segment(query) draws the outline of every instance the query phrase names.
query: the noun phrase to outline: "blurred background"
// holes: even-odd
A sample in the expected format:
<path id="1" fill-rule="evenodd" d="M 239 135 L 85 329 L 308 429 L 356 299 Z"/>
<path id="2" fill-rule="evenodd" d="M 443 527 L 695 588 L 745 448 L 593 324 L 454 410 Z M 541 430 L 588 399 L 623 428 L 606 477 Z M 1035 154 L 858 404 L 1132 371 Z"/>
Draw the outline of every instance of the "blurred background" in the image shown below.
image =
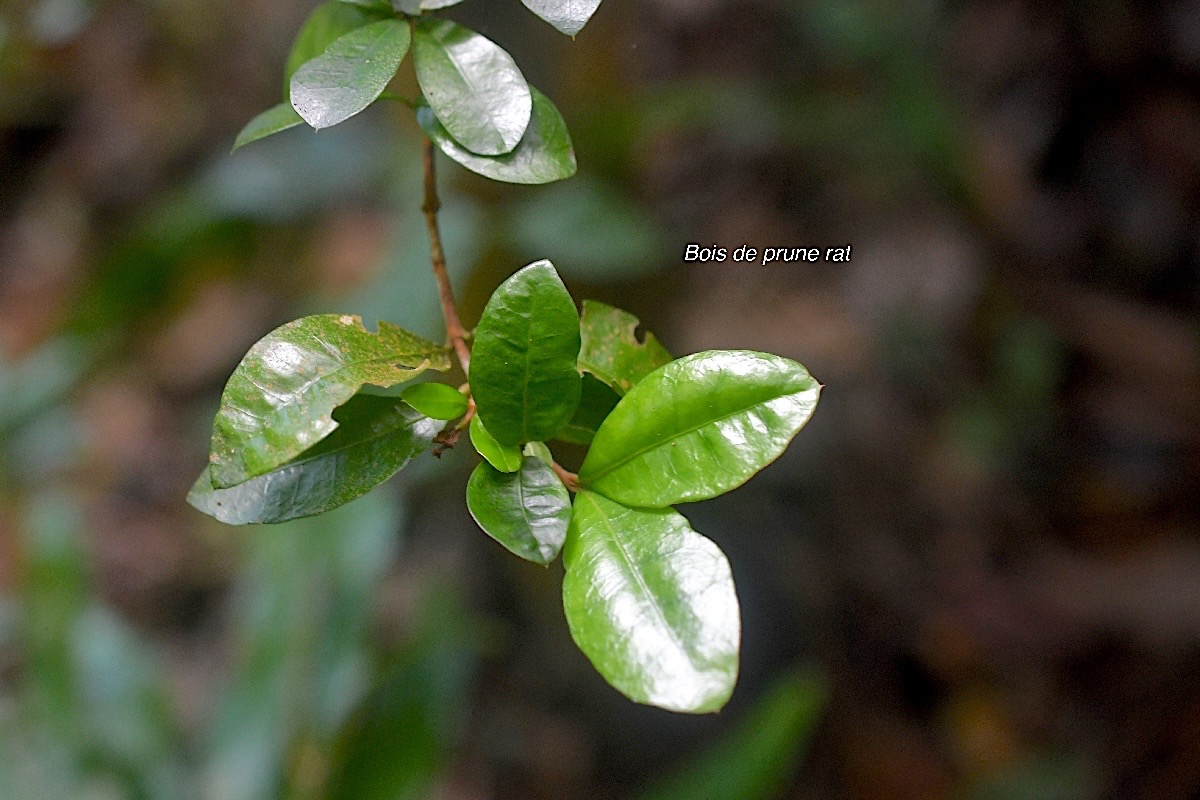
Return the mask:
<path id="1" fill-rule="evenodd" d="M 387 103 L 327 132 L 295 129 L 229 155 L 240 126 L 280 99 L 283 60 L 313 0 L 2 0 L 0 13 L 0 799 L 263 800 L 271 798 L 652 800 L 790 798 L 1033 800 L 1200 798 L 1200 6 L 1191 0 L 1043 4 L 1016 0 L 609 0 L 573 43 L 511 1 L 468 0 L 449 14 L 500 43 L 565 113 L 582 167 L 575 179 L 546 187 L 499 187 L 443 161 L 444 234 L 468 324 L 500 279 L 536 258 L 552 258 L 575 293 L 630 309 L 677 355 L 709 348 L 755 347 L 799 359 L 826 385 L 818 413 L 781 459 L 733 495 L 683 508 L 730 556 L 743 610 L 742 679 L 719 716 L 682 717 L 632 704 L 605 685 L 571 643 L 560 606 L 560 573 L 517 561 L 474 527 L 461 496 L 470 452 L 427 457 L 369 496 L 330 515 L 277 527 L 228 528 L 187 507 L 223 383 L 247 347 L 275 326 L 304 313 L 351 312 L 442 335 L 418 205 L 420 137 L 407 109 Z M 853 247 L 851 263 L 771 265 L 683 263 L 684 244 Z M 414 94 L 408 61 L 396 86 Z"/>

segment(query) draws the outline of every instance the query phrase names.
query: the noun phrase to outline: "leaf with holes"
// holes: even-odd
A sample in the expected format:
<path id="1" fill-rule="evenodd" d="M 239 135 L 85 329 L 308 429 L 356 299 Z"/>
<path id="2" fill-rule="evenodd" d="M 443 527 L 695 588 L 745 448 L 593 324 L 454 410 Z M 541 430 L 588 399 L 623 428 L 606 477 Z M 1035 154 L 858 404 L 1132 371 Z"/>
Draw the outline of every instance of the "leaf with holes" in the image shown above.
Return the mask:
<path id="1" fill-rule="evenodd" d="M 635 332 L 640 320 L 636 317 L 621 310 L 596 301 L 584 300 L 581 324 L 581 347 L 578 363 L 581 371 L 590 372 L 618 393 L 624 396 L 639 380 L 672 360 L 671 356 L 652 334 L 647 333 L 644 342 L 638 342 Z"/>
<path id="2" fill-rule="evenodd" d="M 449 370 L 447 348 L 382 321 L 378 333 L 367 332 L 358 316 L 327 314 L 302 318 L 276 329 L 253 346 L 236 369 L 225 388 L 214 425 L 209 470 L 215 488 L 227 488 L 263 474 L 291 460 L 331 433 L 338 426 L 331 414 L 335 408 L 349 400 L 363 385 L 393 386 L 430 369 Z"/>

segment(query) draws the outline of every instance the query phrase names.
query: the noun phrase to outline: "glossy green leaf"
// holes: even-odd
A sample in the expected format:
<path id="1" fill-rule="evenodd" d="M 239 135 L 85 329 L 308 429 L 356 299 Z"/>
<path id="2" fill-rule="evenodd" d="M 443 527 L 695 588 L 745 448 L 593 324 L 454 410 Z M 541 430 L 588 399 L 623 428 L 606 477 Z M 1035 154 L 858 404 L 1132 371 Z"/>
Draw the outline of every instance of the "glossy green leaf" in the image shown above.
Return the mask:
<path id="1" fill-rule="evenodd" d="M 399 20 L 387 19 L 358 28 L 337 39 L 320 55 L 301 66 L 291 78 L 290 95 L 293 107 L 313 128 L 320 129 L 337 124 L 362 111 L 378 98 L 392 78 L 410 46 L 411 34 L 408 26 Z"/>
<path id="2" fill-rule="evenodd" d="M 553 464 L 553 457 L 551 452 L 545 443 L 536 441 L 526 443 L 522 449 L 525 456 L 540 459 L 547 464 Z"/>
<path id="3" fill-rule="evenodd" d="M 285 66 L 283 92 L 285 99 L 290 93 L 291 78 L 302 65 L 323 53 L 331 44 L 342 36 L 356 29 L 385 18 L 378 13 L 378 8 L 369 8 L 367 2 L 353 4 L 331 0 L 317 7 L 308 17 L 294 41 Z"/>
<path id="4" fill-rule="evenodd" d="M 570 421 L 558 431 L 555 438 L 560 441 L 581 445 L 589 445 L 593 440 L 596 432 L 607 416 L 620 400 L 620 396 L 612 389 L 590 374 L 582 375 L 580 402 Z"/>
<path id="5" fill-rule="evenodd" d="M 497 288 L 487 304 L 475 332 L 470 377 L 478 413 L 497 442 L 510 445 L 549 439 L 570 419 L 579 402 L 581 381 L 576 365 L 580 345 L 578 312 L 570 295 L 550 261 L 538 261 L 518 271 Z"/>
<path id="6" fill-rule="evenodd" d="M 246 145 L 303 123 L 303 119 L 298 115 L 289 103 L 283 102 L 261 113 L 252 119 L 242 130 L 238 135 L 233 146 L 234 151 Z"/>
<path id="7" fill-rule="evenodd" d="M 578 361 L 579 369 L 592 374 L 623 396 L 642 378 L 671 361 L 671 355 L 649 332 L 640 343 L 635 334 L 639 321 L 637 317 L 621 310 L 596 301 L 584 300 L 581 322 L 581 348 Z"/>
<path id="8" fill-rule="evenodd" d="M 486 533 L 514 554 L 538 564 L 547 565 L 555 559 L 562 548 L 571 514 L 571 503 L 568 491 L 550 466 L 539 457 L 526 457 L 519 471 L 508 473 L 500 472 L 486 462 L 479 463 L 469 479 L 466 492 L 468 509 L 475 520 Z"/>
<path id="9" fill-rule="evenodd" d="M 520 469 L 523 458 L 521 448 L 514 445 L 502 445 L 495 439 L 485 426 L 477 414 L 469 423 L 469 435 L 473 446 L 480 455 L 497 470 L 506 473 L 511 473 Z"/>
<path id="10" fill-rule="evenodd" d="M 657 507 L 714 497 L 740 485 L 778 456 L 814 412 L 821 387 L 799 363 L 778 356 L 748 351 L 708 351 L 678 359 L 645 377 L 618 404 L 599 429 L 579 473 L 581 484 L 619 502 L 639 507 Z"/>
<path id="11" fill-rule="evenodd" d="M 756 703 L 751 711 L 734 729 L 683 769 L 658 783 L 654 789 L 639 796 L 639 800 L 771 800 L 785 795 L 785 789 L 800 765 L 824 706 L 827 692 L 824 681 L 814 673 L 788 673 L 773 685 Z"/>
<path id="12" fill-rule="evenodd" d="M 543 184 L 568 178 L 575 174 L 577 168 L 575 154 L 565 122 L 555 105 L 535 88 L 530 87 L 532 98 L 532 111 L 530 123 L 520 141 L 512 152 L 497 156 L 481 156 L 466 149 L 456 141 L 442 125 L 427 104 L 418 105 L 416 114 L 419 125 L 447 156 L 473 172 L 498 181 L 520 184 Z"/>
<path id="13" fill-rule="evenodd" d="M 443 420 L 457 419 L 466 413 L 468 406 L 467 398 L 458 390 L 445 384 L 437 383 L 421 383 L 406 387 L 399 395 L 403 400 L 421 413 L 434 419 Z"/>
<path id="14" fill-rule="evenodd" d="M 523 4 L 534 13 L 564 34 L 574 36 L 581 30 L 599 7 L 601 0 L 522 0 Z"/>
<path id="15" fill-rule="evenodd" d="M 727 703 L 737 679 L 740 635 L 739 608 L 729 564 L 718 546 L 692 529 L 685 518 L 670 509 L 631 509 L 589 491 L 577 494 L 564 551 L 563 606 L 573 639 L 608 683 L 632 700 L 679 712 L 701 713 L 717 711 Z"/>
<path id="16" fill-rule="evenodd" d="M 423 94 L 438 119 L 453 138 L 468 151 L 481 155 L 500 155 L 514 151 L 530 123 L 532 108 L 531 93 L 523 75 L 509 54 L 488 39 L 450 20 L 423 18 L 417 23 L 413 50 L 416 73 Z"/>
<path id="17" fill-rule="evenodd" d="M 442 429 L 444 423 L 428 418 L 395 398 L 359 394 L 332 414 L 339 425 L 334 432 L 297 458 L 269 472 L 227 489 L 214 489 L 208 469 L 199 477 L 188 496 L 188 502 L 199 510 L 227 524 L 276 523 L 322 513 L 356 499 L 392 476 L 412 458 L 430 447 L 432 440 Z"/>
<path id="18" fill-rule="evenodd" d="M 403 382 L 430 368 L 444 370 L 450 368 L 446 348 L 382 321 L 377 334 L 367 331 L 357 316 L 329 314 L 301 318 L 274 330 L 251 348 L 227 383 L 214 424 L 210 460 L 212 483 L 217 488 L 228 488 L 274 469 L 309 449 L 338 427 L 330 412 L 349 399 L 366 383 L 387 387 Z"/>

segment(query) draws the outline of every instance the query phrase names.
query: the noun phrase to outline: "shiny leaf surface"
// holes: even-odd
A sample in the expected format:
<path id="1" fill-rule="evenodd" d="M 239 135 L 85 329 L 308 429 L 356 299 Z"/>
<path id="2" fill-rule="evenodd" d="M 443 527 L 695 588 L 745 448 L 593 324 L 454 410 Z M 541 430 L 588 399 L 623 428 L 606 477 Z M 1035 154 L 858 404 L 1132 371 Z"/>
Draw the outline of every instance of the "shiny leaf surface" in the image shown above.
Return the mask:
<path id="1" fill-rule="evenodd" d="M 238 135 L 233 146 L 234 151 L 246 145 L 303 123 L 303 119 L 298 115 L 289 103 L 283 102 L 261 113 L 252 119 L 242 130 Z"/>
<path id="2" fill-rule="evenodd" d="M 457 419 L 466 413 L 468 406 L 467 397 L 451 386 L 439 383 L 420 383 L 405 388 L 400 395 L 403 400 L 421 413 L 434 419 L 443 420 Z"/>
<path id="3" fill-rule="evenodd" d="M 571 514 L 571 503 L 568 491 L 550 466 L 539 457 L 526 457 L 519 471 L 508 473 L 500 472 L 486 462 L 479 463 L 469 479 L 466 493 L 468 509 L 475 520 L 486 533 L 514 554 L 538 564 L 547 565 L 555 559 L 562 548 Z"/>
<path id="4" fill-rule="evenodd" d="M 199 510 L 227 524 L 276 523 L 322 513 L 356 499 L 392 476 L 414 456 L 429 448 L 433 439 L 443 427 L 443 423 L 428 418 L 397 399 L 370 395 L 357 395 L 333 413 L 339 426 L 333 433 L 297 458 L 278 468 L 228 489 L 214 489 L 207 468 L 196 482 L 188 496 L 188 502 Z"/>
<path id="5" fill-rule="evenodd" d="M 671 361 L 671 356 L 652 334 L 647 333 L 643 342 L 639 342 L 635 334 L 639 321 L 637 317 L 621 310 L 596 301 L 584 300 L 581 324 L 581 348 L 578 361 L 579 369 L 592 374 L 623 396 L 642 378 Z"/>
<path id="6" fill-rule="evenodd" d="M 630 509 L 587 490 L 577 495 L 564 550 L 565 577 L 563 587 L 564 609 L 573 639 L 608 683 L 633 700 L 675 711 L 701 713 L 717 711 L 728 701 L 737 679 L 740 636 L 739 608 L 729 564 L 718 546 L 692 529 L 685 518 L 670 509 Z"/>
<path id="7" fill-rule="evenodd" d="M 446 155 L 471 171 L 497 181 L 520 184 L 543 184 L 565 179 L 575 174 L 577 167 L 574 151 L 565 122 L 555 105 L 536 89 L 530 87 L 532 98 L 532 113 L 530 122 L 521 140 L 513 151 L 500 156 L 481 156 L 466 149 L 455 140 L 442 125 L 428 105 L 419 105 L 416 112 L 417 120 L 424 131 Z"/>
<path id="8" fill-rule="evenodd" d="M 356 29 L 385 18 L 375 9 L 365 8 L 366 3 L 353 4 L 331 0 L 314 9 L 297 35 L 287 59 L 284 76 L 283 92 L 285 99 L 290 93 L 291 78 L 302 65 L 323 53 L 331 44 L 342 36 Z"/>
<path id="9" fill-rule="evenodd" d="M 424 96 L 438 119 L 453 139 L 473 154 L 496 156 L 511 152 L 517 147 L 530 123 L 532 108 L 531 93 L 523 75 L 509 54 L 488 39 L 462 26 L 447 20 L 423 18 L 417 23 L 413 50 L 417 78 Z"/>
<path id="10" fill-rule="evenodd" d="M 496 441 L 479 417 L 475 416 L 471 420 L 469 427 L 469 434 L 473 447 L 484 459 L 500 472 L 511 473 L 520 469 L 522 462 L 522 449 L 514 445 L 503 445 Z"/>
<path id="11" fill-rule="evenodd" d="M 210 460 L 212 483 L 217 488 L 227 488 L 270 471 L 307 450 L 338 427 L 330 412 L 353 396 L 365 384 L 389 387 L 411 378 L 428 368 L 447 370 L 450 362 L 445 347 L 381 321 L 378 334 L 367 331 L 358 316 L 327 314 L 301 318 L 277 329 L 252 346 L 227 383 L 214 424 Z"/>
<path id="12" fill-rule="evenodd" d="M 714 497 L 738 486 L 781 454 L 815 409 L 821 387 L 799 363 L 777 356 L 748 351 L 709 351 L 678 359 L 654 372 L 637 384 L 618 404 L 599 429 L 580 471 L 581 484 L 619 502 L 640 507 L 657 507 Z"/>
<path id="13" fill-rule="evenodd" d="M 408 26 L 396 19 L 387 19 L 358 28 L 337 39 L 319 56 L 308 61 L 295 72 L 290 83 L 290 96 L 293 107 L 313 128 L 320 129 L 337 124 L 362 111 L 378 98 L 394 75 L 409 47 L 411 34 Z"/>
<path id="14" fill-rule="evenodd" d="M 580 345 L 579 318 L 573 300 L 550 262 L 538 261 L 518 271 L 496 289 L 485 308 L 475 332 L 470 378 L 479 415 L 498 442 L 509 445 L 549 439 L 570 419 L 580 400 L 580 378 L 576 365 Z"/>
<path id="15" fill-rule="evenodd" d="M 571 419 L 555 435 L 556 440 L 581 445 L 589 445 L 593 440 L 596 432 L 620 399 L 619 395 L 612 389 L 590 374 L 582 375 L 580 403 Z"/>
<path id="16" fill-rule="evenodd" d="M 538 16 L 566 35 L 573 36 L 581 30 L 599 7 L 601 0 L 522 0 L 523 4 Z"/>

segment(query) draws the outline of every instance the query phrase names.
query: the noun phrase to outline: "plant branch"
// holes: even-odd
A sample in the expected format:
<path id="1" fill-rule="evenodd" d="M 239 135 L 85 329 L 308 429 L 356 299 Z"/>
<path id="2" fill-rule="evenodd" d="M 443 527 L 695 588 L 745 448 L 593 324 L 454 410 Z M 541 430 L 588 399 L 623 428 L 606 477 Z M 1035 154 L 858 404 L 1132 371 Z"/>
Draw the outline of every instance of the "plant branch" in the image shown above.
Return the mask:
<path id="1" fill-rule="evenodd" d="M 437 190 L 434 142 L 426 138 L 424 152 L 424 198 L 422 207 L 431 247 L 431 262 L 434 275 L 438 285 L 439 297 L 449 338 L 465 374 L 469 375 L 470 351 L 466 344 L 466 333 L 460 322 L 446 265 L 437 216 L 441 206 Z"/>
<path id="2" fill-rule="evenodd" d="M 577 493 L 580 489 L 578 475 L 567 470 L 561 466 L 555 461 L 551 461 L 551 467 L 570 492 Z"/>

